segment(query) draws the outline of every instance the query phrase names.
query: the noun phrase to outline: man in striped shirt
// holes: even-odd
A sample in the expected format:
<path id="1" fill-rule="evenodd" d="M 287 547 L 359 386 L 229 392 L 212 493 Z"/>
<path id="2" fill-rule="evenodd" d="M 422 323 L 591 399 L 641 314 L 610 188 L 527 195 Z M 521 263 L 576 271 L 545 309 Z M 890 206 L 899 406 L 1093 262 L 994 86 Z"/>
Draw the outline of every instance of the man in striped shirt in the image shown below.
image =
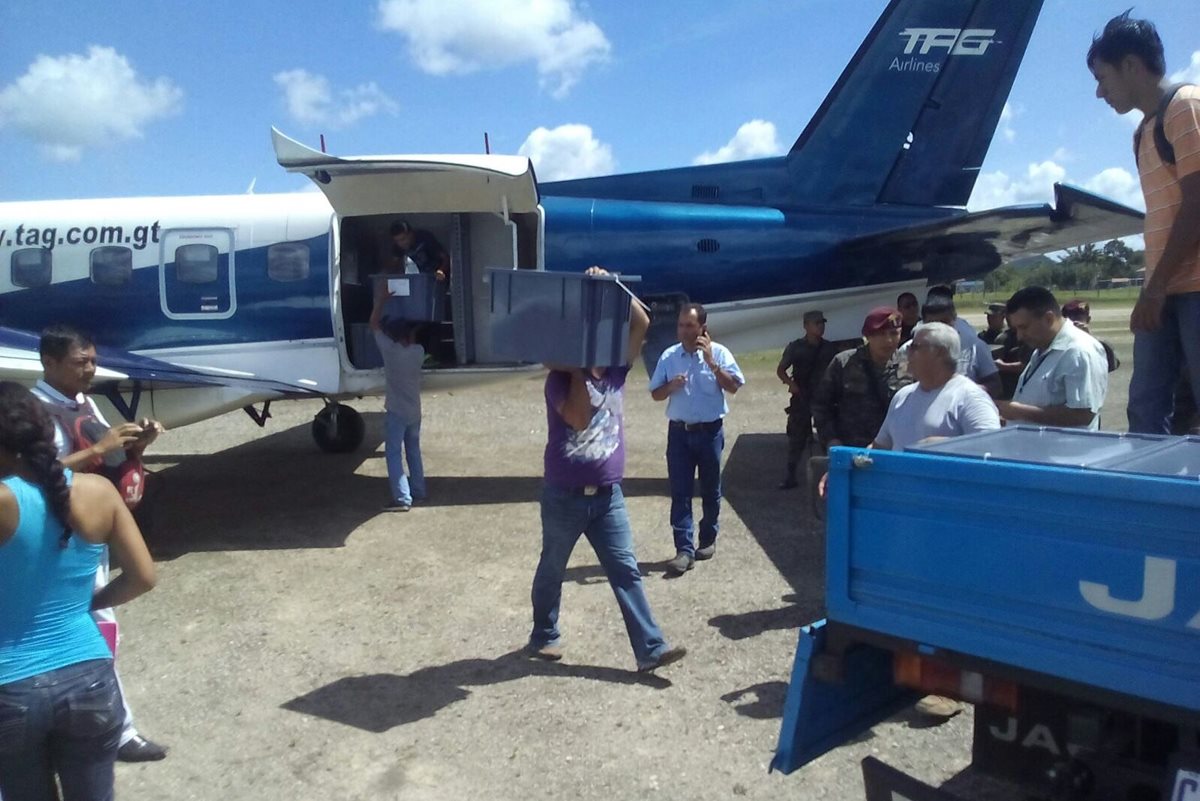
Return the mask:
<path id="1" fill-rule="evenodd" d="M 1128 413 L 1130 432 L 1169 434 L 1175 388 L 1183 366 L 1188 366 L 1194 393 L 1200 397 L 1200 88 L 1191 85 L 1173 86 L 1167 80 L 1162 42 L 1152 22 L 1128 18 L 1128 12 L 1110 20 L 1087 52 L 1087 63 L 1097 82 L 1096 94 L 1121 115 L 1136 108 L 1144 114 L 1134 139 L 1135 155 L 1146 204 L 1145 233 L 1146 280 L 1131 316 L 1130 328 L 1135 334 L 1133 375 L 1130 383 Z"/>

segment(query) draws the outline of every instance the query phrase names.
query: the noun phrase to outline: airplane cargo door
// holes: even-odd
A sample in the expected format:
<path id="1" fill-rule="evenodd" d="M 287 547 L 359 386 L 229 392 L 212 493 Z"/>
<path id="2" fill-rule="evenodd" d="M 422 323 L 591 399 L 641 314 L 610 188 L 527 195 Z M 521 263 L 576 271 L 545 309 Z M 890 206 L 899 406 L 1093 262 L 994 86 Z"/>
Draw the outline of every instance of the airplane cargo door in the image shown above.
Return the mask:
<path id="1" fill-rule="evenodd" d="M 169 229 L 163 232 L 160 251 L 160 300 L 164 316 L 173 319 L 224 319 L 232 316 L 237 308 L 234 284 L 234 236 L 232 230 L 222 228 L 198 229 Z"/>
<path id="2" fill-rule="evenodd" d="M 314 150 L 271 129 L 278 163 L 289 171 L 307 175 L 329 201 L 342 225 L 342 259 L 357 266 L 360 284 L 367 285 L 371 276 L 404 271 L 397 257 L 391 227 L 402 221 L 444 249 L 450 261 L 448 292 L 451 312 L 433 320 L 438 324 L 427 348 L 439 368 L 492 363 L 488 321 L 488 293 L 483 283 L 485 267 L 542 269 L 544 225 L 532 163 L 524 156 L 468 155 L 362 156 L 340 157 Z M 351 329 L 349 356 L 355 368 L 369 364 L 357 359 L 353 328 L 366 333 L 366 312 L 357 317 L 345 316 Z M 431 270 L 414 263 L 413 268 Z"/>

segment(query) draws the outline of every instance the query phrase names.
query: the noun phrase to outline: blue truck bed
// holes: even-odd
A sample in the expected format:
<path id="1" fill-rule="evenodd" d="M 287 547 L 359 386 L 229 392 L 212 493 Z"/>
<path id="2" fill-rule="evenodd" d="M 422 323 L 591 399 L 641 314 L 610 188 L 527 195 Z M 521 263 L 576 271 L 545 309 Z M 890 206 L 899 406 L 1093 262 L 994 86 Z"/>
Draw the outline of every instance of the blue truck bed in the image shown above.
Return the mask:
<path id="1" fill-rule="evenodd" d="M 926 653 L 945 651 L 1169 709 L 1196 720 L 1200 706 L 1200 440 L 1016 427 L 952 440 L 901 453 L 835 447 L 831 453 L 828 497 L 827 624 L 910 642 Z M 813 672 L 814 653 L 824 635 L 819 628 L 802 632 L 775 768 L 789 770 L 829 748 L 829 736 L 804 712 L 836 688 Z"/>

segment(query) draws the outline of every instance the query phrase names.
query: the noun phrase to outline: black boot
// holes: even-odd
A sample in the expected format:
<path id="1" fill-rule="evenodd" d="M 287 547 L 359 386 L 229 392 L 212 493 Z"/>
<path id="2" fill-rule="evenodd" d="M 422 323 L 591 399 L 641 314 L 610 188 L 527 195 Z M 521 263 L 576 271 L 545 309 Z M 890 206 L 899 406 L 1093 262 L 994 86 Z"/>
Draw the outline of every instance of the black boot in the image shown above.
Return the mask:
<path id="1" fill-rule="evenodd" d="M 788 463 L 785 479 L 779 484 L 778 489 L 785 490 L 796 488 L 798 485 L 796 478 L 796 473 L 797 465 L 794 463 Z"/>

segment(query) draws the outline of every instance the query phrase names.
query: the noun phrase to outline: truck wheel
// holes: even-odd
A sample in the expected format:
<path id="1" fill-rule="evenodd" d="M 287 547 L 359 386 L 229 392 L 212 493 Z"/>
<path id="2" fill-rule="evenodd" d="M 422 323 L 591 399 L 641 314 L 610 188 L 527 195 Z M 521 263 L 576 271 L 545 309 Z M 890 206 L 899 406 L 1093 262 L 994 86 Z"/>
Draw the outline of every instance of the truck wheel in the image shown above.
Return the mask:
<path id="1" fill-rule="evenodd" d="M 365 425 L 361 415 L 354 408 L 338 403 L 330 403 L 317 413 L 312 424 L 312 435 L 316 443 L 325 453 L 351 453 L 360 446 L 365 436 Z"/>

